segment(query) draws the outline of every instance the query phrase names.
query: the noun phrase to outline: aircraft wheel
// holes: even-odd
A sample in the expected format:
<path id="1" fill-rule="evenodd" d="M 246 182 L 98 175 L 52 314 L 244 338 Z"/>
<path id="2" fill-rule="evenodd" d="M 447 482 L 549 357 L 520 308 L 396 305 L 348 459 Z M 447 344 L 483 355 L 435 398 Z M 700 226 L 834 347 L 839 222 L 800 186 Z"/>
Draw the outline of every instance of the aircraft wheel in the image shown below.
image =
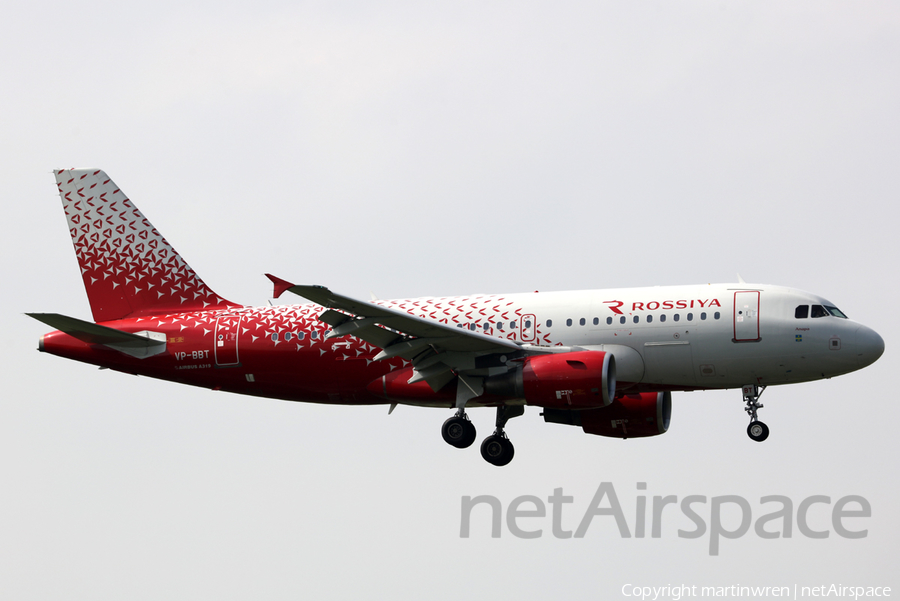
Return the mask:
<path id="1" fill-rule="evenodd" d="M 753 421 L 748 425 L 747 432 L 749 437 L 756 442 L 761 442 L 767 439 L 769 433 L 769 429 L 766 424 L 760 421 Z"/>
<path id="2" fill-rule="evenodd" d="M 495 466 L 505 466 L 514 458 L 514 448 L 511 442 L 506 438 L 495 434 L 486 438 L 481 445 L 481 453 L 484 459 Z"/>
<path id="3" fill-rule="evenodd" d="M 470 446 L 474 441 L 477 435 L 474 425 L 466 418 L 459 416 L 452 416 L 445 421 L 441 431 L 443 439 L 449 444 L 457 448 L 465 448 Z"/>

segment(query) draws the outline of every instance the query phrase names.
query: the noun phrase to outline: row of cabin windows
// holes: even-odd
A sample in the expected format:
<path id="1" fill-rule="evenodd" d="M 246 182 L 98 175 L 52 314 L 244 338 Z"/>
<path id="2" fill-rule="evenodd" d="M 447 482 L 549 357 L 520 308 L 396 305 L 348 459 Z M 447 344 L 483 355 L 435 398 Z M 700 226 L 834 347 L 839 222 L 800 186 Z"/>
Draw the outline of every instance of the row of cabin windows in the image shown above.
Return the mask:
<path id="1" fill-rule="evenodd" d="M 503 331 L 506 322 L 485 322 L 482 327 L 487 332 L 493 324 L 499 331 Z M 284 340 L 289 341 L 294 337 L 302 341 L 305 337 L 305 333 L 301 331 L 296 333 L 284 332 Z M 525 329 L 532 328 L 532 320 L 525 320 L 523 325 Z M 516 329 L 517 321 L 509 321 L 509 330 Z M 315 341 L 318 337 L 318 331 L 310 332 L 310 338 Z M 667 314 L 661 314 L 658 321 L 662 323 L 667 321 Z M 270 336 L 273 341 L 279 341 L 279 335 L 277 331 Z M 479 327 L 475 323 L 467 325 L 469 330 L 474 331 Z M 686 321 L 693 321 L 694 317 L 693 313 L 686 313 Z M 654 315 L 646 315 L 646 323 L 653 323 Z M 586 318 L 579 318 L 579 326 L 586 326 Z M 622 315 L 619 319 L 619 324 L 626 324 L 627 318 Z M 632 319 L 634 324 L 640 323 L 640 316 L 636 315 Z M 600 322 L 599 317 L 594 317 L 592 322 L 596 327 Z M 672 318 L 674 322 L 678 322 L 681 314 L 674 314 Z M 703 311 L 700 315 L 700 320 L 707 320 L 707 314 Z M 570 328 L 573 324 L 573 319 L 566 319 L 566 325 Z M 606 321 L 607 325 L 613 324 L 613 317 L 607 317 Z M 721 316 L 718 311 L 713 314 L 713 319 L 718 320 Z M 548 319 L 546 323 L 547 328 L 552 327 L 552 320 Z M 465 324 L 458 324 L 457 328 L 466 328 Z M 797 317 L 800 317 L 799 312 L 803 306 L 797 308 Z M 812 317 L 819 317 L 815 313 Z"/>
<path id="2" fill-rule="evenodd" d="M 833 306 L 813 305 L 798 305 L 795 310 L 795 318 L 799 319 L 814 318 L 819 318 L 829 316 L 833 316 L 846 319 L 847 317 L 840 310 Z"/>
<path id="3" fill-rule="evenodd" d="M 500 331 L 504 331 L 506 322 L 485 322 L 482 327 L 487 332 L 492 326 L 497 328 Z M 478 328 L 477 324 L 468 324 L 468 326 L 461 324 L 457 324 L 457 328 L 465 329 L 467 326 L 469 330 L 474 331 Z M 524 321 L 523 328 L 528 329 L 532 327 L 532 322 L 529 318 Z M 509 330 L 515 330 L 517 326 L 517 321 L 509 321 Z M 548 327 L 552 324 L 552 320 L 548 320 L 547 323 Z"/>
<path id="4" fill-rule="evenodd" d="M 663 323 L 667 321 L 667 314 L 659 314 L 659 322 Z M 707 312 L 702 312 L 698 315 L 700 320 L 707 320 L 708 316 Z M 653 314 L 648 314 L 645 319 L 646 323 L 652 323 L 654 319 Z M 626 316 L 619 316 L 618 324 L 626 324 L 627 320 Z M 686 321 L 693 321 L 694 317 L 694 313 L 686 313 Z M 680 321 L 680 314 L 675 313 L 672 317 L 672 321 L 676 322 Z M 634 324 L 640 323 L 640 316 L 634 315 L 632 319 Z M 719 320 L 721 316 L 720 312 L 716 312 L 712 314 L 714 320 Z M 613 317 L 609 316 L 606 320 L 607 325 L 612 325 L 614 321 Z M 594 317 L 594 325 L 598 325 L 598 319 Z M 580 325 L 584 325 L 584 319 L 580 319 Z M 571 320 L 567 320 L 567 325 L 571 326 Z"/>
<path id="5" fill-rule="evenodd" d="M 298 340 L 303 340 L 305 337 L 305 332 L 301 331 L 296 333 L 290 332 L 284 332 L 284 341 L 291 341 L 294 337 Z M 318 337 L 319 332 L 315 331 L 310 332 L 310 338 L 315 341 Z M 272 333 L 271 338 L 274 342 L 279 340 L 279 333 L 275 332 L 276 333 Z"/>
<path id="6" fill-rule="evenodd" d="M 795 318 L 800 319 L 833 316 L 846 319 L 846 315 L 834 306 L 812 305 L 798 305 L 795 310 Z M 299 340 L 305 339 L 305 332 L 301 331 L 296 333 L 284 332 L 284 341 L 290 341 L 294 336 Z M 498 322 L 494 324 L 487 322 L 483 324 L 483 330 L 488 331 L 492 325 L 496 326 L 498 330 L 503 331 L 506 322 Z M 509 321 L 509 330 L 516 329 L 517 321 Z M 318 337 L 318 331 L 310 332 L 310 338 L 315 341 Z M 658 321 L 662 323 L 667 321 L 667 314 L 661 314 Z M 523 327 L 527 329 L 532 327 L 531 320 L 525 320 Z M 279 335 L 277 331 L 270 336 L 273 341 L 279 341 Z M 686 321 L 693 321 L 694 313 L 686 313 Z M 654 315 L 646 315 L 646 323 L 653 323 Z M 619 324 L 625 324 L 628 319 L 624 316 L 619 316 Z M 677 323 L 680 319 L 680 314 L 675 313 L 671 319 Z M 700 312 L 700 320 L 707 320 L 707 312 Z M 632 317 L 634 324 L 640 323 L 640 316 L 636 315 Z M 586 326 L 586 318 L 579 318 L 579 326 Z M 614 321 L 612 316 L 606 318 L 607 325 L 612 325 Z M 598 317 L 594 317 L 592 321 L 593 325 L 598 326 L 600 321 Z M 477 328 L 477 324 L 469 324 L 469 329 L 474 332 Z M 721 317 L 720 312 L 713 313 L 713 319 L 717 320 Z M 574 324 L 571 318 L 566 320 L 566 324 L 569 328 Z M 547 328 L 552 327 L 552 320 L 548 319 L 546 323 Z M 458 324 L 458 328 L 464 328 L 464 324 Z"/>
<path id="7" fill-rule="evenodd" d="M 489 331 L 492 326 L 496 327 L 499 331 L 503 331 L 505 322 L 485 322 L 482 327 L 485 331 Z M 473 332 L 478 328 L 477 324 L 458 324 L 457 328 L 467 328 Z M 659 314 L 659 323 L 665 323 L 668 318 L 666 314 Z M 686 321 L 694 321 L 694 313 L 686 313 Z M 707 320 L 709 315 L 705 312 L 699 314 L 699 320 Z M 651 323 L 655 320 L 653 315 L 647 315 L 645 319 L 646 323 Z M 712 316 L 713 320 L 718 320 L 722 317 L 720 312 L 716 312 Z M 627 323 L 627 317 L 621 316 L 617 322 L 623 324 Z M 600 318 L 594 317 L 592 322 L 595 327 L 600 324 Z M 680 314 L 673 314 L 672 321 L 676 322 L 680 321 Z M 524 329 L 531 328 L 531 321 L 527 319 L 524 323 Z M 579 318 L 579 326 L 585 326 L 587 322 L 585 318 Z M 640 316 L 636 315 L 632 318 L 634 324 L 640 323 Z M 607 317 L 606 321 L 607 325 L 612 325 L 614 321 L 613 317 Z M 573 326 L 573 319 L 566 319 L 566 325 L 569 327 Z M 552 327 L 553 321 L 549 318 L 546 322 L 547 328 Z M 517 321 L 510 321 L 510 329 L 515 329 Z"/>

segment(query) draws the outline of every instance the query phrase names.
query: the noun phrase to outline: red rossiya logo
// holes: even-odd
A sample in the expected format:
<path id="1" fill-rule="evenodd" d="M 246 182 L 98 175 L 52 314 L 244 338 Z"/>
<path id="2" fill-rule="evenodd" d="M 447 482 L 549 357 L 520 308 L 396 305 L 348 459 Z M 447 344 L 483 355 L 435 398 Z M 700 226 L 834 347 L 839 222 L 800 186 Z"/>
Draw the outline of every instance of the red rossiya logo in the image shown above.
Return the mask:
<path id="1" fill-rule="evenodd" d="M 611 306 L 609 307 L 615 314 L 622 315 L 623 313 L 619 308 L 624 304 L 622 301 L 615 300 L 611 301 L 602 301 L 606 304 L 608 304 Z"/>

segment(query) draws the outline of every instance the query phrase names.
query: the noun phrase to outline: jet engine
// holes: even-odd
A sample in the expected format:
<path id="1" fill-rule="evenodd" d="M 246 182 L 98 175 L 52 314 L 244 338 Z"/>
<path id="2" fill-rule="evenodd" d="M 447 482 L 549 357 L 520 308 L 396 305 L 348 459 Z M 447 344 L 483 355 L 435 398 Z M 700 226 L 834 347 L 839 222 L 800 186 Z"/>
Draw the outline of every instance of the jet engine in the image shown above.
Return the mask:
<path id="1" fill-rule="evenodd" d="M 524 398 L 527 404 L 556 409 L 587 409 L 605 407 L 615 399 L 616 383 L 615 359 L 612 353 L 600 351 L 577 351 L 526 357 L 519 366 L 505 374 L 487 378 L 484 383 L 484 392 L 504 397 Z"/>
<path id="2" fill-rule="evenodd" d="M 597 435 L 620 438 L 631 438 L 653 436 L 665 433 L 668 429 L 671 416 L 671 393 L 667 391 L 656 393 L 629 394 L 618 397 L 609 405 L 603 408 L 583 410 L 564 410 L 549 408 L 543 412 L 544 422 L 581 426 L 584 432 Z"/>

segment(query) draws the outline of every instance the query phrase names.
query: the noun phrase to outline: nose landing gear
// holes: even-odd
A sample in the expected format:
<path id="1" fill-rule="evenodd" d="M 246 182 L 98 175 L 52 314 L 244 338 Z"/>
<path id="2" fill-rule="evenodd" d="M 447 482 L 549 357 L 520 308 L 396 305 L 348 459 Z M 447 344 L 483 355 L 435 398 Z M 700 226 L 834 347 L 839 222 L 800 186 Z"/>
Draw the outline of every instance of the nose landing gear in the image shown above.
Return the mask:
<path id="1" fill-rule="evenodd" d="M 742 389 L 744 400 L 746 404 L 745 410 L 749 415 L 751 420 L 747 430 L 748 436 L 753 440 L 757 442 L 761 442 L 767 439 L 769 434 L 769 429 L 766 424 L 758 420 L 757 411 L 765 406 L 758 401 L 767 386 L 760 387 L 756 385 L 744 385 Z"/>

